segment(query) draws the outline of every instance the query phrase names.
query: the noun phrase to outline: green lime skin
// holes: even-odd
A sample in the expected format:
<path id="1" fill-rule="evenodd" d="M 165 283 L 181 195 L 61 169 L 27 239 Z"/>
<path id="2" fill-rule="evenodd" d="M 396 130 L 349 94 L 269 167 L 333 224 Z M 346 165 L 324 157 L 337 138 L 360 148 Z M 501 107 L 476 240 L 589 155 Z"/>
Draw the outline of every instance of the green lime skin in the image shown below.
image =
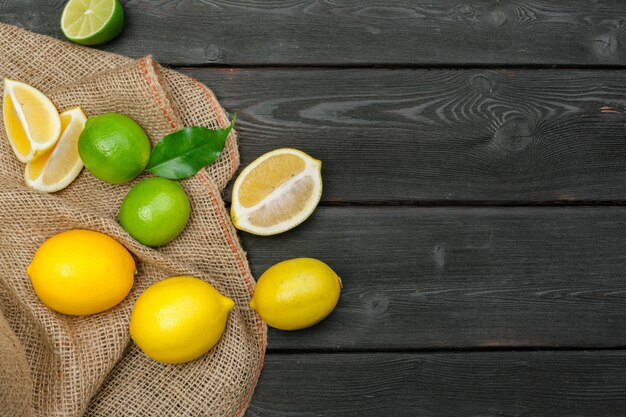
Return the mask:
<path id="1" fill-rule="evenodd" d="M 191 210 L 189 198 L 180 184 L 169 179 L 154 177 L 143 180 L 131 188 L 121 204 L 119 216 L 119 221 L 123 228 L 135 239 L 142 244 L 151 247 L 157 247 L 165 245 L 177 237 L 185 229 Z"/>
<path id="2" fill-rule="evenodd" d="M 115 0 L 115 3 L 112 15 L 106 24 L 98 31 L 85 38 L 79 38 L 71 36 L 65 29 L 61 23 L 61 29 L 66 38 L 71 41 L 80 45 L 91 46 L 101 45 L 109 42 L 120 35 L 124 26 L 125 18 L 123 8 L 119 0 Z"/>
<path id="3" fill-rule="evenodd" d="M 114 184 L 126 183 L 137 177 L 147 166 L 150 156 L 151 149 L 148 137 L 140 125 L 127 116 L 116 113 L 109 113 L 87 119 L 84 129 L 79 138 L 78 145 L 79 154 L 87 170 L 100 180 Z"/>

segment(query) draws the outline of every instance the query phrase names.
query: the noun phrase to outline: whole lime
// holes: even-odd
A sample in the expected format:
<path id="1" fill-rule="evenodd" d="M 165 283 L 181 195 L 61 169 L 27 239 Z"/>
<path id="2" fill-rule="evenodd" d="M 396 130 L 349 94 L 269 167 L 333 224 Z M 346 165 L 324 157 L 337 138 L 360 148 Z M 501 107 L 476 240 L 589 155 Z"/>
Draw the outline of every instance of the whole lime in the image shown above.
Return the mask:
<path id="1" fill-rule="evenodd" d="M 151 150 L 149 139 L 141 126 L 128 116 L 116 113 L 108 113 L 88 119 L 78 141 L 78 151 L 85 166 L 94 176 L 103 181 L 115 184 L 125 183 L 137 177 L 145 168 L 149 160 Z"/>
<path id="2" fill-rule="evenodd" d="M 167 244 L 181 233 L 187 224 L 191 209 L 188 197 L 180 184 L 164 178 L 156 177 L 143 180 L 130 189 L 122 203 L 119 215 L 119 222 L 128 233 L 139 242 L 147 246 L 156 247 Z"/>

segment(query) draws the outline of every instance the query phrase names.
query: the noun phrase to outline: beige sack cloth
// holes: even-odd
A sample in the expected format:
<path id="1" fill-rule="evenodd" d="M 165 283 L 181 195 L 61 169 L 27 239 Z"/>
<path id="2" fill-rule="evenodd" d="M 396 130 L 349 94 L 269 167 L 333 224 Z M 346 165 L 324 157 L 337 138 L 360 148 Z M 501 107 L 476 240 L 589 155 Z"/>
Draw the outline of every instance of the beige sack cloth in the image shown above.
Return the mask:
<path id="1" fill-rule="evenodd" d="M 4 129 L 0 129 L 0 416 L 235 416 L 244 414 L 259 376 L 266 346 L 266 327 L 248 305 L 254 286 L 246 258 L 224 206 L 220 193 L 237 168 L 239 161 L 235 131 L 230 134 L 224 153 L 215 164 L 182 183 L 192 201 L 192 215 L 185 231 L 173 242 L 156 250 L 139 245 L 117 224 L 116 217 L 121 200 L 133 184 L 113 185 L 99 181 L 85 170 L 67 189 L 52 195 L 34 192 L 23 186 L 23 167 L 12 154 Z M 89 116 L 110 112 L 126 113 L 143 126 L 153 143 L 165 135 L 187 126 L 226 127 L 230 121 L 209 89 L 195 80 L 161 67 L 149 57 L 136 61 L 127 58 L 73 45 L 0 23 L 0 76 L 28 83 L 40 89 L 52 99 L 60 111 L 80 105 Z M 45 307 L 35 295 L 25 270 L 37 248 L 50 236 L 69 229 L 91 229 L 110 235 L 128 248 L 137 260 L 138 272 L 133 290 L 123 302 L 109 311 L 85 317 L 75 317 L 59 314 Z M 142 291 L 155 282 L 172 275 L 190 275 L 204 279 L 238 303 L 230 314 L 224 336 L 215 348 L 199 359 L 183 365 L 167 365 L 148 359 L 129 338 L 129 317 L 134 301 Z"/>

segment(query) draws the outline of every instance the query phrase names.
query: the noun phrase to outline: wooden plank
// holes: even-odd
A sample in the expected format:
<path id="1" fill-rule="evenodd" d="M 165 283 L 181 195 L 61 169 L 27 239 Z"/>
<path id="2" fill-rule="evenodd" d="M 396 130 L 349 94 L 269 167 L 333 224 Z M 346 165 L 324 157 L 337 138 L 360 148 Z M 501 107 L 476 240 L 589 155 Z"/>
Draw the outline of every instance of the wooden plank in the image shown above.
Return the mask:
<path id="1" fill-rule="evenodd" d="M 626 406 L 626 351 L 596 351 L 592 352 L 506 352 L 415 354 L 347 354 L 269 355 L 258 387 L 246 416 L 255 417 L 371 416 L 420 417 L 450 416 L 511 417 L 533 416 L 622 417 Z"/>
<path id="2" fill-rule="evenodd" d="M 285 234 L 273 237 L 258 237 L 241 233 L 256 278 L 275 262 L 295 257 L 314 257 L 327 262 L 343 279 L 344 287 L 338 307 L 329 318 L 312 328 L 295 332 L 269 331 L 270 350 L 381 350 L 536 347 L 626 347 L 626 281 L 623 276 L 626 259 L 626 208 L 601 207 L 470 208 L 359 207 L 322 207 L 304 224 Z"/>
<path id="3" fill-rule="evenodd" d="M 542 203 L 584 201 L 626 201 L 626 73 L 621 71 L 559 70 L 479 70 L 251 69 L 190 69 L 184 71 L 214 88 L 223 105 L 232 112 L 237 112 L 243 162 L 247 164 L 264 152 L 281 147 L 297 147 L 324 161 L 324 202 L 346 201 L 369 202 L 394 201 L 440 203 Z"/>
<path id="4" fill-rule="evenodd" d="M 502 1 L 480 0 L 460 3 L 456 0 L 426 1 L 388 0 L 384 2 L 369 0 L 346 2 L 312 2 L 287 0 L 265 1 L 209 0 L 199 1 L 177 0 L 160 1 L 148 0 L 124 1 L 127 19 L 124 35 L 103 49 L 134 56 L 153 54 L 164 63 L 196 65 L 203 64 L 252 65 L 256 64 L 319 65 L 389 64 L 412 65 L 506 65 L 518 64 L 559 65 L 626 65 L 626 37 L 623 27 L 626 4 L 620 0 L 555 2 L 547 0 Z M 64 1 L 54 0 L 0 0 L 0 20 L 61 38 L 58 26 Z"/>

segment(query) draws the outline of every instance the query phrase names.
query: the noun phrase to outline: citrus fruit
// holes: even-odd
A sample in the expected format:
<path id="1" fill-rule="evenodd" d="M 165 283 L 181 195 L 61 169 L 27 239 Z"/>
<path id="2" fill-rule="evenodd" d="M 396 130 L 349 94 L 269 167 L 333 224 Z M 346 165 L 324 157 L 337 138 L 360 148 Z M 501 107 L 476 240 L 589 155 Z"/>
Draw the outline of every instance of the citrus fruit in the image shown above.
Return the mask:
<path id="1" fill-rule="evenodd" d="M 189 198 L 180 184 L 169 179 L 154 177 L 143 180 L 132 187 L 125 197 L 121 205 L 119 215 L 119 221 L 123 228 L 137 241 L 147 246 L 156 247 L 164 245 L 178 236 L 186 226 L 191 210 Z"/>
<path id="2" fill-rule="evenodd" d="M 164 363 L 182 363 L 198 358 L 210 350 L 219 340 L 224 332 L 229 311 L 235 306 L 234 301 L 222 295 L 211 285 L 197 278 L 186 276 L 176 276 L 160 281 L 147 288 L 138 298 L 131 313 L 130 330 L 131 337 L 147 356 Z"/>
<path id="3" fill-rule="evenodd" d="M 272 235 L 284 232 L 300 224 L 310 216 L 319 202 L 322 192 L 321 162 L 296 149 L 278 149 L 261 156 L 244 169 L 234 184 L 231 211 L 231 215 L 234 225 L 239 229 L 258 235 Z"/>
<path id="4" fill-rule="evenodd" d="M 58 191 L 68 186 L 79 174 L 83 166 L 82 162 L 79 156 L 77 144 L 79 136 L 83 129 L 87 118 L 79 107 L 61 113 L 61 135 L 56 145 L 33 161 L 27 163 L 25 170 L 25 181 L 27 186 L 33 189 L 50 193 Z"/>
<path id="5" fill-rule="evenodd" d="M 99 232 L 84 230 L 71 230 L 56 235 L 45 241 L 36 252 L 31 263 L 26 269 L 35 292 L 42 302 L 50 308 L 64 314 L 73 315 L 89 315 L 110 309 L 125 298 L 133 286 L 135 270 L 135 261 L 125 247 L 112 238 Z"/>
<path id="6" fill-rule="evenodd" d="M 96 177 L 106 182 L 117 184 L 128 182 L 133 179 L 144 170 L 149 160 L 151 148 L 149 140 L 146 134 L 139 124 L 129 117 L 118 113 L 109 113 L 88 119 L 78 142 L 78 148 L 80 156 L 86 168 Z"/>
<path id="7" fill-rule="evenodd" d="M 116 37 L 121 33 L 124 23 L 124 15 L 122 6 L 118 0 L 69 0 L 63 11 L 61 19 L 61 29 L 64 35 L 70 40 L 76 43 L 84 45 L 99 45 L 108 42 Z"/>
<path id="8" fill-rule="evenodd" d="M 4 79 L 3 113 L 5 129 L 10 143 L 15 154 L 19 161 L 26 163 L 33 160 L 41 154 L 55 145 L 61 133 L 61 122 L 58 112 L 51 100 L 38 90 L 31 86 L 20 82 Z"/>
<path id="9" fill-rule="evenodd" d="M 297 330 L 312 326 L 327 317 L 334 309 L 338 301 L 341 288 L 341 280 L 331 268 L 321 261 L 310 258 L 295 258 L 275 264 L 262 274 L 257 283 L 250 307 L 257 311 L 264 321 L 270 326 L 283 330 Z"/>

